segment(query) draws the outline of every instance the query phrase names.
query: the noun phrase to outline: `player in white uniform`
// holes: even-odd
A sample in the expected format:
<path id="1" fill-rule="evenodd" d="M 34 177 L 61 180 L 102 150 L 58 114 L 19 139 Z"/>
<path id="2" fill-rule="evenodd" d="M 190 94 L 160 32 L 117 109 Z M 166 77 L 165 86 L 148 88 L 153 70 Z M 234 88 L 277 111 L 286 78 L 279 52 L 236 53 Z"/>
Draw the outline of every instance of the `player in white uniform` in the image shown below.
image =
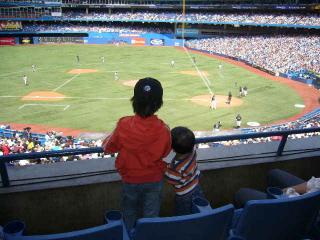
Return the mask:
<path id="1" fill-rule="evenodd" d="M 175 65 L 175 61 L 173 59 L 171 62 L 171 67 L 174 67 Z"/>
<path id="2" fill-rule="evenodd" d="M 217 104 L 216 99 L 214 94 L 211 99 L 211 109 L 215 109 L 216 111 L 216 106 Z"/>
<path id="3" fill-rule="evenodd" d="M 236 128 L 240 128 L 241 126 L 241 122 L 242 118 L 240 114 L 237 114 L 236 119 Z"/>
<path id="4" fill-rule="evenodd" d="M 118 72 L 114 72 L 114 78 L 115 80 L 119 80 Z"/>
<path id="5" fill-rule="evenodd" d="M 28 85 L 28 79 L 26 75 L 24 75 L 23 78 L 22 78 L 25 85 L 25 86 Z"/>
<path id="6" fill-rule="evenodd" d="M 35 72 L 36 70 L 36 68 L 34 64 L 32 64 L 32 71 Z"/>
<path id="7" fill-rule="evenodd" d="M 105 61 L 105 57 L 103 55 L 101 58 L 102 63 L 106 62 Z"/>

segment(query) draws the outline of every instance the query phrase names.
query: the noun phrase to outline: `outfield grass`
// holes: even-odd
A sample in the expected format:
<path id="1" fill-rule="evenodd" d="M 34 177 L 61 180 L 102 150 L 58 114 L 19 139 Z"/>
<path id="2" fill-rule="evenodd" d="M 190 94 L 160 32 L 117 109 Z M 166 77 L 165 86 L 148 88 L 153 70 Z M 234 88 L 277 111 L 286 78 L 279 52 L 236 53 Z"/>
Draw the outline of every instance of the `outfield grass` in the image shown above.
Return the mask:
<path id="1" fill-rule="evenodd" d="M 266 124 L 298 114 L 300 110 L 293 106 L 297 103 L 303 103 L 301 98 L 291 89 L 286 86 L 256 75 L 244 69 L 227 63 L 223 63 L 223 70 L 219 70 L 218 66 L 221 62 L 207 56 L 191 54 L 196 57 L 196 62 L 199 70 L 209 72 L 208 80 L 213 84 L 209 87 L 216 95 L 227 95 L 229 90 L 237 97 L 240 86 L 246 85 L 249 90 L 248 96 L 244 98 L 241 106 L 230 108 L 222 108 L 212 111 L 207 107 L 194 104 L 187 100 L 194 96 L 208 94 L 210 91 L 199 76 L 193 76 L 179 73 L 182 71 L 196 71 L 190 58 L 184 51 L 166 47 L 143 47 L 92 45 L 50 45 L 46 46 L 0 47 L 1 60 L 0 71 L 0 99 L 1 103 L 0 114 L 0 122 L 43 124 L 55 127 L 64 127 L 94 131 L 109 131 L 113 129 L 118 119 L 122 116 L 133 114 L 129 99 L 133 93 L 132 87 L 125 86 L 120 82 L 128 80 L 135 80 L 149 76 L 159 79 L 164 87 L 164 105 L 158 114 L 163 119 L 172 127 L 178 125 L 188 126 L 194 130 L 211 130 L 213 125 L 216 121 L 221 120 L 224 128 L 232 128 L 236 114 L 241 113 L 244 122 L 253 121 Z M 35 91 L 50 91 L 57 88 L 57 92 L 70 97 L 58 102 L 22 101 L 21 97 Z M 98 69 L 96 73 L 81 74 L 76 76 L 67 72 L 75 68 Z M 63 107 L 47 106 L 29 106 L 19 109 L 21 105 L 30 103 L 71 105 L 68 109 L 63 112 Z M 28 77 L 30 86 L 24 86 L 22 78 L 25 73 Z M 120 81 L 114 81 L 114 71 L 119 71 Z M 32 72 L 31 64 L 37 65 L 37 72 Z M 76 55 L 80 55 L 80 66 L 76 62 Z M 170 65 L 172 58 L 176 63 L 174 69 Z M 105 56 L 105 63 L 101 62 L 100 56 Z"/>

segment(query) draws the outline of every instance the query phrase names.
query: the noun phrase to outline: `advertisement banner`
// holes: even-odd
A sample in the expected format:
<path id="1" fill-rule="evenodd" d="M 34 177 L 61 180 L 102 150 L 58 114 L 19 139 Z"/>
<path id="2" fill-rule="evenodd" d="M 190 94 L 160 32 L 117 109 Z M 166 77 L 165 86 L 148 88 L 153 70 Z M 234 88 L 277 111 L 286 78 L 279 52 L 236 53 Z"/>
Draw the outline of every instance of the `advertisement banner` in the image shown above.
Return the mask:
<path id="1" fill-rule="evenodd" d="M 144 38 L 132 38 L 131 40 L 131 44 L 137 46 L 144 46 L 146 41 L 145 40 Z"/>
<path id="2" fill-rule="evenodd" d="M 199 31 L 198 29 L 185 29 L 177 28 L 176 31 L 176 35 L 177 35 L 181 36 L 183 32 L 184 34 L 184 36 L 189 37 L 194 37 L 198 36 L 200 32 Z"/>
<path id="3" fill-rule="evenodd" d="M 22 29 L 22 25 L 20 21 L 0 21 L 0 30 L 3 31 L 15 31 L 20 30 Z"/>
<path id="4" fill-rule="evenodd" d="M 150 45 L 155 46 L 164 46 L 165 44 L 165 40 L 163 39 L 159 39 L 153 38 L 151 39 L 150 40 Z"/>
<path id="5" fill-rule="evenodd" d="M 15 45 L 15 38 L 13 37 L 0 37 L 0 45 Z"/>
<path id="6" fill-rule="evenodd" d="M 33 38 L 31 37 L 20 37 L 20 44 L 33 44 Z"/>
<path id="7" fill-rule="evenodd" d="M 84 38 L 82 37 L 50 37 L 44 36 L 46 37 L 39 37 L 39 43 L 42 44 L 52 44 L 72 43 L 76 43 L 83 44 L 84 42 Z"/>

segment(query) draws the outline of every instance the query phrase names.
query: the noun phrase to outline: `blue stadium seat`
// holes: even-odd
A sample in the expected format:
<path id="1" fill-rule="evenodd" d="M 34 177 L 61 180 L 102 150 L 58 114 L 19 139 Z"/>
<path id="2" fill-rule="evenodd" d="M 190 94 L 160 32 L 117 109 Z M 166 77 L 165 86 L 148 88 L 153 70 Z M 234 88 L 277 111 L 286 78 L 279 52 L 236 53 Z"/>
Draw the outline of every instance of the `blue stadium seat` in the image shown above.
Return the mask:
<path id="1" fill-rule="evenodd" d="M 291 198 L 285 198 L 262 200 L 256 200 L 248 201 L 243 209 L 237 210 L 234 217 L 232 230 L 230 232 L 232 236 L 238 236 L 248 240 L 283 240 L 287 239 L 294 240 L 300 240 L 307 236 L 307 234 L 311 231 L 320 207 L 320 191 L 307 194 L 297 197 Z"/>
<path id="2" fill-rule="evenodd" d="M 199 239 L 204 240 L 221 240 L 226 239 L 230 228 L 234 209 L 233 205 L 230 204 L 216 209 L 207 209 L 199 213 L 181 216 L 157 218 L 143 218 L 138 220 L 133 237 L 134 240 L 193 240 Z"/>
<path id="3" fill-rule="evenodd" d="M 58 234 L 42 235 L 24 236 L 6 235 L 6 240 L 118 240 L 127 239 L 126 232 L 125 228 L 123 226 L 122 221 L 116 221 L 103 225 L 82 230 Z"/>

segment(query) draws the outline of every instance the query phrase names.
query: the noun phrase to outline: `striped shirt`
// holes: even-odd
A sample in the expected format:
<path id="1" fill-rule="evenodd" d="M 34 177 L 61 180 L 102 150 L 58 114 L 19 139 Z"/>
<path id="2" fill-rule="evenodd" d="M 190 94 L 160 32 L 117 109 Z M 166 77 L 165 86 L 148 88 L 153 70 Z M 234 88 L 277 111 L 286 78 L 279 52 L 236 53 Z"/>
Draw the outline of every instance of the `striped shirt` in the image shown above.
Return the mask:
<path id="1" fill-rule="evenodd" d="M 196 152 L 194 149 L 193 152 L 188 155 L 184 155 L 183 158 L 179 159 L 175 156 L 170 164 L 169 163 L 165 175 L 169 184 L 173 185 L 177 195 L 184 195 L 190 192 L 199 184 L 199 180 L 200 172 L 197 165 L 196 158 Z"/>

